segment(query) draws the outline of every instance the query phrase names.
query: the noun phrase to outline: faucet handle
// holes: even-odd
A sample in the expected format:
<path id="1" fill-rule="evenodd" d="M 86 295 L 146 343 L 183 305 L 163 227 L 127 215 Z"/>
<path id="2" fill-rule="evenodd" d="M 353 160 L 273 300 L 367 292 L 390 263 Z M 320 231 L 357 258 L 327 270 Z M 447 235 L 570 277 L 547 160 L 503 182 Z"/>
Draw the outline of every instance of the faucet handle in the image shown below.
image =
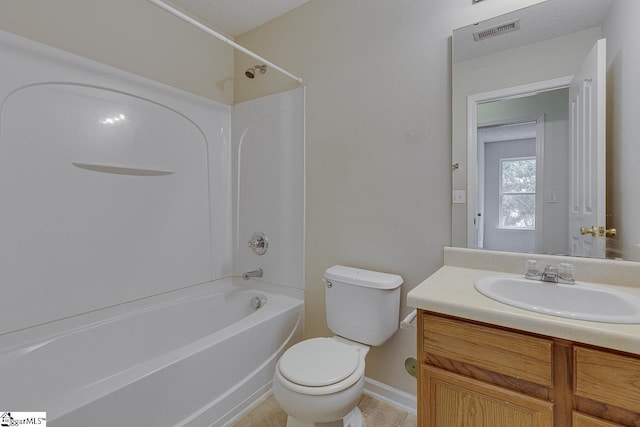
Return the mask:
<path id="1" fill-rule="evenodd" d="M 268 248 L 268 240 L 264 233 L 259 232 L 255 232 L 252 236 L 248 243 L 249 247 L 252 249 L 255 254 L 260 255 L 264 255 Z"/>
<path id="2" fill-rule="evenodd" d="M 525 278 L 537 280 L 541 277 L 539 263 L 535 260 L 527 260 Z"/>
<path id="3" fill-rule="evenodd" d="M 567 284 L 574 284 L 575 282 L 574 278 L 575 268 L 574 264 L 566 263 L 560 263 L 558 266 L 558 278 L 560 282 Z"/>

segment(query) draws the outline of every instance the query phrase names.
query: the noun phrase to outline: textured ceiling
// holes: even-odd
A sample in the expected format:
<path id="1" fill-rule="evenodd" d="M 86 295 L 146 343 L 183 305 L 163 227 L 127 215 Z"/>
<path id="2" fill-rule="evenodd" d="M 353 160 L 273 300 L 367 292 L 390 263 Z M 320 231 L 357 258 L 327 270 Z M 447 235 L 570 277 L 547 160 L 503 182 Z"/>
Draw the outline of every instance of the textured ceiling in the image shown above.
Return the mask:
<path id="1" fill-rule="evenodd" d="M 477 58 L 504 50 L 548 39 L 599 26 L 606 17 L 612 0 L 550 0 L 469 26 L 454 30 L 453 37 L 453 52 L 454 62 Z M 476 42 L 473 37 L 473 33 L 509 22 L 516 19 L 520 19 L 520 29 L 509 33 Z"/>
<path id="2" fill-rule="evenodd" d="M 171 4 L 190 16 L 215 29 L 233 37 L 240 35 L 286 13 L 291 10 L 308 2 L 310 0 L 169 0 L 165 2 Z"/>

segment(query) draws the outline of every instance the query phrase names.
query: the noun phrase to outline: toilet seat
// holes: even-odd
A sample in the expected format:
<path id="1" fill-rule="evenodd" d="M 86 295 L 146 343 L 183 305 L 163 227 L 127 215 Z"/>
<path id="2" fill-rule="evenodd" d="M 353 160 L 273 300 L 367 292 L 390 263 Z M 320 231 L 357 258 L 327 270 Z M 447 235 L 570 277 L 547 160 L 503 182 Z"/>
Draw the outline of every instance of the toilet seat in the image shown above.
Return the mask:
<path id="1" fill-rule="evenodd" d="M 287 350 L 280 358 L 276 371 L 276 378 L 283 386 L 298 393 L 309 395 L 321 395 L 335 393 L 354 385 L 364 374 L 365 360 L 357 349 L 349 345 L 330 338 L 313 338 L 299 343 Z"/>
<path id="2" fill-rule="evenodd" d="M 280 371 L 285 378 L 292 382 L 303 386 L 320 387 L 340 382 L 350 376 L 356 369 L 359 363 L 359 355 L 356 349 L 329 338 L 313 338 L 296 344 L 286 351 L 280 359 Z"/>

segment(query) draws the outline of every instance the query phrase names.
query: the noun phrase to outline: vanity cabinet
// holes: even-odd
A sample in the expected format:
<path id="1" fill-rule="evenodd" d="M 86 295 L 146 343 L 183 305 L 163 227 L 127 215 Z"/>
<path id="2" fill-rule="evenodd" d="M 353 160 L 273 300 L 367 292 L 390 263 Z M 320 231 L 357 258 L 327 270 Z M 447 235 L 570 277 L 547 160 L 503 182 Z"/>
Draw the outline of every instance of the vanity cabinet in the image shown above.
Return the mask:
<path id="1" fill-rule="evenodd" d="M 640 357 L 579 345 L 568 341 L 455 318 L 420 310 L 418 322 L 419 374 L 418 379 L 419 393 L 418 418 L 420 427 L 447 427 L 451 426 L 486 427 L 614 427 L 619 426 L 640 427 Z"/>
<path id="2" fill-rule="evenodd" d="M 600 419 L 589 416 L 576 412 L 574 412 L 573 417 L 573 427 L 620 427 L 620 424 L 616 424 Z"/>
<path id="3" fill-rule="evenodd" d="M 640 357 L 594 349 L 576 345 L 574 349 L 574 368 L 575 409 L 580 412 L 615 421 L 620 424 L 602 424 L 606 425 L 640 426 Z"/>
<path id="4" fill-rule="evenodd" d="M 424 390 L 429 397 L 425 402 L 428 406 L 423 416 L 421 425 L 444 427 L 475 426 L 510 427 L 518 426 L 537 427 L 547 427 L 553 425 L 553 405 L 549 402 L 534 398 L 477 380 L 429 366 L 424 366 L 421 375 Z"/>
<path id="5" fill-rule="evenodd" d="M 554 407 L 548 396 L 553 379 L 553 344 L 551 340 L 428 313 L 421 312 L 419 319 L 422 331 L 420 338 L 420 404 L 419 413 L 420 425 L 424 427 L 473 426 L 500 427 L 548 427 L 553 425 Z"/>

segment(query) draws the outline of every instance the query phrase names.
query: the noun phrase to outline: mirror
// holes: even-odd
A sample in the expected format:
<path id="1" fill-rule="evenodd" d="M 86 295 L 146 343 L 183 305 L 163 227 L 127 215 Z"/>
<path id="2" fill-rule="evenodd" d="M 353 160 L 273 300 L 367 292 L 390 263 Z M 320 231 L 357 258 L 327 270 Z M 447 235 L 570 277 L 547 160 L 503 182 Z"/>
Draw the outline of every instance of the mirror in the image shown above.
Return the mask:
<path id="1" fill-rule="evenodd" d="M 614 258 L 640 261 L 640 221 L 635 221 L 640 209 L 640 170 L 635 159 L 640 159 L 640 144 L 636 142 L 634 123 L 640 115 L 640 104 L 635 95 L 640 94 L 636 76 L 640 74 L 640 54 L 633 41 L 640 40 L 640 28 L 634 18 L 640 18 L 640 2 L 633 0 L 549 0 L 453 31 L 452 98 L 452 188 L 454 192 L 452 211 L 452 246 L 513 251 Z M 572 81 L 591 99 L 602 93 L 601 107 L 606 106 L 606 120 L 594 134 L 602 140 L 599 164 L 593 158 L 598 149 L 576 148 L 575 135 L 592 142 L 586 129 L 592 129 L 591 125 L 571 122 L 591 109 L 586 101 L 575 102 Z M 604 45 L 599 39 L 606 39 L 606 50 L 601 50 L 603 83 L 591 87 L 592 79 L 581 74 L 588 57 Z M 596 199 L 600 201 L 601 216 L 591 216 Z M 584 104 L 582 111 L 571 109 Z M 589 192 L 588 185 L 600 191 Z M 518 151 L 516 145 L 528 146 Z M 497 239 L 496 228 L 502 233 Z"/>

